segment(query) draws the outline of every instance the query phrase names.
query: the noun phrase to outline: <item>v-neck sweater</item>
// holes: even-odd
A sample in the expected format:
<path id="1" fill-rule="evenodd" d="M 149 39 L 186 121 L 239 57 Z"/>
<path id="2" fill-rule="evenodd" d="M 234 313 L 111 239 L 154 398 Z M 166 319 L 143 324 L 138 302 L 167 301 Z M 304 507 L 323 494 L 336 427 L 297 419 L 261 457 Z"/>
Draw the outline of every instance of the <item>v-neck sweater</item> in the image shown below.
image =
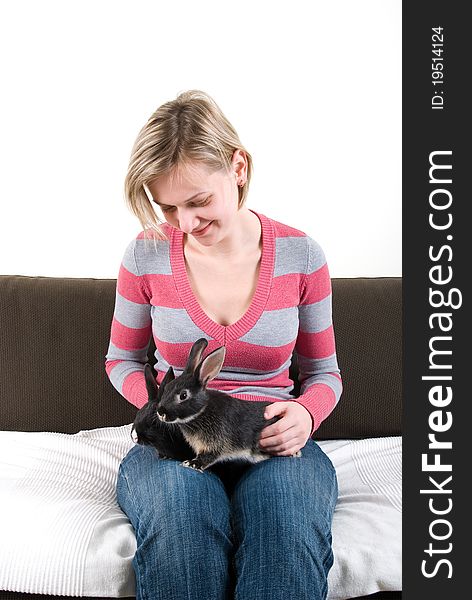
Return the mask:
<path id="1" fill-rule="evenodd" d="M 144 377 L 144 365 L 148 360 L 148 350 L 152 337 L 155 345 L 156 377 L 159 385 L 171 365 L 177 377 L 185 367 L 190 349 L 196 340 L 204 336 L 209 342 L 203 357 L 220 346 L 226 347 L 224 364 L 217 377 L 206 385 L 247 401 L 295 401 L 303 405 L 313 417 L 311 436 L 338 403 L 342 390 L 342 383 L 336 355 L 334 332 L 332 321 L 331 282 L 324 252 L 316 241 L 302 231 L 279 222 L 250 209 L 261 220 L 262 250 L 256 288 L 248 308 L 238 321 L 227 326 L 217 323 L 203 311 L 190 285 L 184 254 L 184 233 L 166 223 L 160 226 L 167 239 L 149 239 L 142 230 L 130 243 L 124 254 L 117 278 L 116 298 L 105 368 L 111 382 L 123 397 L 140 409 L 148 400 Z M 288 377 L 293 351 L 297 356 L 301 388 L 299 397 L 293 396 L 293 381 Z"/>
<path id="2" fill-rule="evenodd" d="M 190 285 L 185 262 L 184 249 L 184 233 L 175 228 L 171 228 L 170 249 L 171 264 L 178 295 L 181 299 L 193 322 L 203 329 L 210 337 L 220 340 L 222 346 L 241 337 L 251 329 L 260 317 L 268 300 L 271 286 L 275 255 L 275 241 L 270 221 L 264 215 L 260 216 L 262 237 L 262 253 L 257 285 L 250 304 L 243 316 L 236 322 L 227 326 L 222 325 L 212 320 L 201 308 Z"/>

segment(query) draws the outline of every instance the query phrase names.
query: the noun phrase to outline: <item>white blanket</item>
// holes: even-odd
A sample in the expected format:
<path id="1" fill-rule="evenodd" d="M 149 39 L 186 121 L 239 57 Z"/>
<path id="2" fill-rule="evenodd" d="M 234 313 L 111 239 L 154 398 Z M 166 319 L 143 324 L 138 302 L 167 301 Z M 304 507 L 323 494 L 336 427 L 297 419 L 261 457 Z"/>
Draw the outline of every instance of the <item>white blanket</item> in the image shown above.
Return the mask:
<path id="1" fill-rule="evenodd" d="M 402 574 L 401 465 L 402 437 L 385 437 L 360 440 L 344 440 L 317 442 L 330 458 L 336 470 L 338 480 L 339 494 L 333 520 L 332 533 L 335 562 L 328 576 L 329 595 L 327 600 L 342 600 L 375 593 L 379 591 L 394 591 L 402 589 Z"/>
<path id="2" fill-rule="evenodd" d="M 53 433 L 0 432 L 0 590 L 70 596 L 126 597 L 135 595 L 135 580 L 131 562 L 136 548 L 136 541 L 131 525 L 116 503 L 115 486 L 119 463 L 133 444 L 130 435 L 130 424 L 122 427 L 95 429 L 72 435 Z M 339 497 L 333 520 L 333 547 L 335 562 L 329 576 L 329 600 L 339 600 L 384 590 L 401 590 L 401 437 L 389 437 L 354 441 L 344 440 L 318 442 L 334 464 L 338 475 Z"/>

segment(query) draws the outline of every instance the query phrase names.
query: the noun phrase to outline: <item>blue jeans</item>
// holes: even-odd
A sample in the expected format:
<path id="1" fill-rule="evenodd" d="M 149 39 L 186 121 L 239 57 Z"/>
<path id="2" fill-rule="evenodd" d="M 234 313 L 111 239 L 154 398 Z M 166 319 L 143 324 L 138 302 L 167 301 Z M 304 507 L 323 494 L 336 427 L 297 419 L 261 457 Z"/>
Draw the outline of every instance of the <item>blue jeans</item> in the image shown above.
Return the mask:
<path id="1" fill-rule="evenodd" d="M 216 464 L 202 473 L 182 465 L 176 460 L 160 459 L 153 447 L 136 445 L 127 454 L 120 465 L 117 482 L 118 503 L 131 522 L 136 535 L 137 547 L 133 562 L 136 579 L 136 600 L 251 600 L 272 600 L 292 598 L 299 600 L 319 600 L 327 597 L 327 575 L 333 563 L 331 532 L 332 519 L 338 493 L 336 473 L 330 460 L 315 441 L 308 439 L 300 458 L 275 456 L 256 464 L 238 461 Z"/>

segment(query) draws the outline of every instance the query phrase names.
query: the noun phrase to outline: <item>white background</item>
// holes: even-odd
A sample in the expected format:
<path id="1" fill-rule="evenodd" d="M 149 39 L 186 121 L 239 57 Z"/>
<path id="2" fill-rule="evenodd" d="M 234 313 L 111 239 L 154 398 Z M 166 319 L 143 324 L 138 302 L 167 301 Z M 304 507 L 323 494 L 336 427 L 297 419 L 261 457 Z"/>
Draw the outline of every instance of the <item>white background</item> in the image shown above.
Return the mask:
<path id="1" fill-rule="evenodd" d="M 401 276 L 401 0 L 312 1 L 190 0 L 176 2 L 101 0 L 19 0 L 0 2 L 0 160 L 1 167 L 0 274 L 115 278 L 126 245 L 140 230 L 140 224 L 124 205 L 123 184 L 132 145 L 141 127 L 157 107 L 187 89 L 202 89 L 212 96 L 235 127 L 254 160 L 255 169 L 246 206 L 308 233 L 324 247 L 332 277 Z"/>

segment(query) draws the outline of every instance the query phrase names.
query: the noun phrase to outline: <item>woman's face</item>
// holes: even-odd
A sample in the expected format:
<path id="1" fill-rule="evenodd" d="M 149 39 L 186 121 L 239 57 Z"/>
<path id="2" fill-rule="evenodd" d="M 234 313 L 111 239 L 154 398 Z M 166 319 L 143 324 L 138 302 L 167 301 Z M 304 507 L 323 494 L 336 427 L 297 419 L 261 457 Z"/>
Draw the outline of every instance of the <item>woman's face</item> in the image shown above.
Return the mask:
<path id="1" fill-rule="evenodd" d="M 203 245 L 211 245 L 223 239 L 230 231 L 238 210 L 238 195 L 237 176 L 235 171 L 228 172 L 224 169 L 212 172 L 207 166 L 200 163 L 192 163 L 191 169 L 181 168 L 177 169 L 173 177 L 169 175 L 163 175 L 148 184 L 148 188 L 154 201 L 161 209 L 164 217 L 170 225 L 193 237 L 197 241 Z"/>

